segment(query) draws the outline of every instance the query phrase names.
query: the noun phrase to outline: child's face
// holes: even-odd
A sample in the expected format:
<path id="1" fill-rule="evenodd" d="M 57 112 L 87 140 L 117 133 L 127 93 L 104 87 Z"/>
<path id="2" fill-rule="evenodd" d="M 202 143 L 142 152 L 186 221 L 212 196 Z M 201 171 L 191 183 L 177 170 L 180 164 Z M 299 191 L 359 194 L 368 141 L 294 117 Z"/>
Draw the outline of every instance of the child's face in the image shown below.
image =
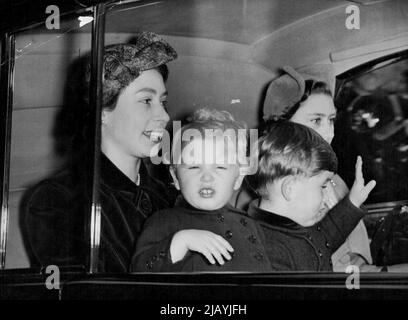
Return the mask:
<path id="1" fill-rule="evenodd" d="M 198 209 L 205 210 L 216 210 L 226 205 L 231 197 L 234 191 L 240 187 L 243 177 L 239 172 L 239 166 L 235 163 L 228 163 L 228 152 L 236 152 L 235 147 L 227 147 L 227 144 L 213 143 L 209 140 L 196 138 L 185 146 L 182 152 L 182 160 L 181 164 L 177 165 L 176 172 L 171 168 L 171 172 L 176 188 L 180 190 L 184 198 L 189 204 Z M 203 150 L 203 152 L 196 152 L 192 155 L 192 150 Z"/>
<path id="2" fill-rule="evenodd" d="M 291 219 L 305 227 L 312 226 L 321 220 L 325 215 L 327 211 L 324 202 L 324 191 L 327 185 L 334 175 L 333 172 L 323 171 L 317 175 L 310 177 L 300 177 L 295 180 L 292 185 L 291 196 L 292 213 Z"/>

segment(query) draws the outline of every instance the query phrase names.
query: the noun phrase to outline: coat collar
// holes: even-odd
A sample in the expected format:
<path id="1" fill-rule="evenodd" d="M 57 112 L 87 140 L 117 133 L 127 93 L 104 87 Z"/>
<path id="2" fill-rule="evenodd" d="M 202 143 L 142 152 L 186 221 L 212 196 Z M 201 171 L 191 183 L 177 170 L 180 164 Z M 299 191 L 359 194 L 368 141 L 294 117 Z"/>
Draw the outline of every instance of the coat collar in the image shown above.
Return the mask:
<path id="1" fill-rule="evenodd" d="M 103 180 L 113 189 L 132 192 L 137 192 L 138 186 L 130 179 L 117 167 L 101 152 L 100 170 L 100 174 Z M 142 161 L 139 169 L 140 179 L 140 186 L 144 183 L 146 179 L 146 169 Z"/>
<path id="2" fill-rule="evenodd" d="M 160 203 L 162 208 L 163 207 L 171 206 L 174 202 L 176 192 L 168 187 L 162 182 L 152 177 L 149 173 L 143 161 L 141 162 L 139 170 L 140 178 L 140 183 L 138 185 L 130 179 L 101 152 L 100 171 L 100 175 L 103 181 L 111 188 L 115 190 L 127 192 L 134 195 L 138 193 L 142 190 L 153 196 L 154 194 L 154 199 Z"/>
<path id="3" fill-rule="evenodd" d="M 264 210 L 259 207 L 260 199 L 254 199 L 250 204 L 248 210 L 248 215 L 254 219 L 259 221 L 264 224 L 275 229 L 279 229 L 282 231 L 297 233 L 306 233 L 306 228 L 298 224 L 292 220 L 286 217 L 275 214 L 275 213 Z"/>

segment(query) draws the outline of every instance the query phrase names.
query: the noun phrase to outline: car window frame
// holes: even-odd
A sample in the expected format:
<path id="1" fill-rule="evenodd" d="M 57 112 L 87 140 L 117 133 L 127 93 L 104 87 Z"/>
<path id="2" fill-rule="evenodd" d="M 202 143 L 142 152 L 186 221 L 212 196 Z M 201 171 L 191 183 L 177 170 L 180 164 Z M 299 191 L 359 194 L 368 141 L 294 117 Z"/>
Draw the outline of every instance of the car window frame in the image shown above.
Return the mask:
<path id="1" fill-rule="evenodd" d="M 375 70 L 397 62 L 403 60 L 408 59 L 408 50 L 404 50 L 398 52 L 383 56 L 369 61 L 352 68 L 336 76 L 336 87 L 334 99 L 338 98 L 338 94 L 339 94 L 344 84 L 351 80 L 352 78 L 357 77 Z"/>
<path id="2" fill-rule="evenodd" d="M 0 201 L 1 205 L 0 220 L 0 270 L 5 269 L 6 261 L 6 254 L 7 250 L 6 246 L 8 229 L 8 220 L 9 216 L 8 207 L 9 176 L 10 164 L 11 127 L 11 118 L 13 99 L 14 60 L 15 49 L 14 44 L 14 36 L 8 33 L 5 33 L 1 40 L 2 41 L 1 48 L 2 49 L 1 54 L 0 97 L 0 105 L 3 106 L 0 111 L 0 135 L 2 138 L 0 144 L 0 167 L 2 171 L 2 182 L 0 186 Z"/>
<path id="3" fill-rule="evenodd" d="M 82 9 L 62 11 L 59 17 L 64 18 L 76 17 L 93 11 L 93 16 L 91 36 L 91 75 L 89 99 L 92 112 L 90 116 L 91 132 L 93 132 L 90 145 L 91 149 L 87 155 L 92 159 L 92 168 L 87 171 L 87 180 L 91 186 L 90 191 L 92 201 L 89 205 L 89 218 L 87 222 L 89 233 L 89 261 L 86 261 L 86 269 L 90 274 L 98 272 L 98 261 L 100 241 L 101 211 L 97 189 L 99 171 L 100 136 L 102 92 L 102 73 L 104 41 L 105 34 L 104 29 L 105 25 L 106 5 L 104 0 L 102 2 Z M 9 205 L 8 201 L 9 193 L 10 169 L 11 127 L 12 122 L 15 64 L 15 35 L 21 32 L 38 26 L 44 23 L 43 19 L 38 19 L 26 25 L 19 25 L 17 21 L 9 30 L 4 30 L 1 40 L 0 96 L 0 118 L 0 163 L 2 182 L 0 186 L 0 202 L 1 206 L 0 217 L 0 271 L 6 270 L 7 241 L 9 213 Z"/>

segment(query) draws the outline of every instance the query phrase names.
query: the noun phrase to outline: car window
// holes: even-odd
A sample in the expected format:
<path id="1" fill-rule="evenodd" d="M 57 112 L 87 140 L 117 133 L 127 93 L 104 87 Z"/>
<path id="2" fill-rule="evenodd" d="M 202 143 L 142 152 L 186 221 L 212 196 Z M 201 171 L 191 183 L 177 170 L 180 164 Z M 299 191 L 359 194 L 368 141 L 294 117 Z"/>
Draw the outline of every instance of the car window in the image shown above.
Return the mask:
<path id="1" fill-rule="evenodd" d="M 8 202 L 9 207 L 7 241 L 6 269 L 34 267 L 40 265 L 36 253 L 32 249 L 33 242 L 42 243 L 41 246 L 56 246 L 51 239 L 43 239 L 30 236 L 30 228 L 41 227 L 31 225 L 27 206 L 39 206 L 38 218 L 44 222 L 53 211 L 52 207 L 41 207 L 41 201 L 32 202 L 32 193 L 39 194 L 36 200 L 54 196 L 50 190 L 38 188 L 44 181 L 60 173 L 69 162 L 68 150 L 72 147 L 72 132 L 79 124 L 78 119 L 68 116 L 70 108 L 79 108 L 74 98 L 88 93 L 78 90 L 79 87 L 74 78 L 77 66 L 73 62 L 90 52 L 91 36 L 91 24 L 85 24 L 86 18 L 75 15 L 68 18 L 58 17 L 49 21 L 13 34 L 15 42 L 13 99 L 12 108 Z M 52 228 L 54 223 L 50 222 L 42 227 Z"/>
<path id="2" fill-rule="evenodd" d="M 374 65 L 369 71 L 349 76 L 343 83 L 337 96 L 336 103 L 338 110 L 338 117 L 336 123 L 336 132 L 334 144 L 335 151 L 339 158 L 339 172 L 351 188 L 354 177 L 354 163 L 357 155 L 361 155 L 364 162 L 364 175 L 367 181 L 371 179 L 376 180 L 377 184 L 366 203 L 392 202 L 406 200 L 408 196 L 408 182 L 406 178 L 408 174 L 408 59 L 398 59 L 401 61 L 384 61 L 378 65 Z"/>
<path id="3" fill-rule="evenodd" d="M 237 119 L 246 121 L 249 128 L 257 128 L 260 122 L 261 110 L 267 84 L 278 75 L 277 68 L 287 64 L 300 67 L 317 62 L 337 61 L 337 70 L 346 70 L 349 66 L 341 60 L 352 60 L 354 52 L 344 51 L 345 35 L 353 32 L 344 28 L 344 9 L 320 0 L 311 1 L 295 13 L 292 9 L 294 2 L 277 1 L 273 6 L 269 1 L 235 2 L 198 1 L 194 2 L 179 0 L 154 2 L 125 1 L 112 5 L 106 15 L 105 44 L 132 42 L 133 34 L 140 29 L 161 34 L 178 52 L 179 58 L 169 64 L 170 74 L 168 82 L 168 112 L 172 120 L 180 120 L 198 108 L 211 107 L 231 112 Z M 56 215 L 53 207 L 42 207 L 41 201 L 33 202 L 33 193 L 36 199 L 46 198 L 59 201 L 53 192 L 55 183 L 65 186 L 79 185 L 79 179 L 88 173 L 80 170 L 77 176 L 67 182 L 64 173 L 81 144 L 90 138 L 83 130 L 85 124 L 78 114 L 83 116 L 82 101 L 89 94 L 80 79 L 84 72 L 84 62 L 91 49 L 91 27 L 89 15 L 62 18 L 58 29 L 44 23 L 13 34 L 15 41 L 15 56 L 8 198 L 7 269 L 44 265 L 33 250 L 33 240 L 37 247 L 52 246 L 58 250 L 88 251 L 89 247 L 79 248 L 65 248 L 63 244 L 46 238 L 30 236 L 30 230 L 36 230 L 36 235 L 41 234 L 39 227 L 53 228 L 54 222 L 36 225 L 29 223 L 30 206 L 38 208 L 36 220 L 46 222 L 48 213 L 63 220 L 63 215 Z M 408 188 L 407 180 L 408 142 L 408 119 L 407 60 L 400 59 L 396 62 L 376 65 L 364 72 L 349 73 L 342 80 L 336 100 L 338 111 L 335 139 L 333 145 L 339 159 L 339 174 L 351 188 L 354 177 L 354 163 L 357 155 L 362 155 L 364 160 L 364 173 L 366 180 L 375 179 L 378 184 L 368 200 L 369 204 L 407 200 Z M 329 36 L 323 26 L 334 15 L 339 27 Z M 67 203 L 68 208 L 88 214 L 85 203 Z M 170 181 L 167 168 L 155 174 L 160 179 Z M 322 31 L 314 37 L 302 37 L 303 33 L 311 34 Z M 84 219 L 81 225 L 86 229 L 90 222 Z M 308 18 L 319 14 L 315 24 Z M 340 33 L 343 41 L 332 41 Z M 74 262 L 86 265 L 85 258 Z M 296 46 L 304 48 L 303 52 L 294 50 Z M 230 5 L 232 14 L 225 17 Z M 331 43 L 326 49 L 323 40 Z M 324 15 L 326 10 L 331 11 L 330 15 Z M 369 33 L 366 28 L 360 32 Z"/>
<path id="4" fill-rule="evenodd" d="M 269 1 L 242 2 L 242 3 L 203 1 L 192 3 L 180 0 L 171 2 L 140 3 L 136 2 L 121 6 L 113 6 L 106 16 L 105 44 L 132 42 L 133 31 L 144 30 L 155 32 L 163 36 L 178 51 L 178 58 L 169 64 L 170 74 L 167 84 L 168 93 L 168 112 L 172 121 L 180 120 L 200 107 L 213 107 L 231 112 L 236 118 L 247 122 L 249 128 L 258 128 L 261 119 L 260 114 L 267 84 L 278 75 L 277 69 L 287 64 L 300 68 L 318 61 L 327 63 L 329 56 L 337 72 L 354 68 L 367 61 L 369 51 L 376 35 L 366 26 L 360 30 L 347 30 L 344 25 L 344 8 L 340 6 L 329 15 L 322 15 L 312 21 L 300 19 L 308 14 L 305 10 L 298 10 L 300 23 L 296 22 L 289 28 L 279 29 L 282 16 L 292 20 L 291 2 L 276 1 L 273 7 Z M 401 126 L 388 137 L 372 133 L 392 120 L 386 110 L 382 109 L 381 123 L 360 112 L 360 118 L 369 121 L 369 130 L 358 128 L 358 108 L 348 107 L 353 97 L 354 84 L 362 75 L 353 75 L 343 79 L 335 102 L 338 109 L 335 138 L 333 146 L 339 159 L 339 174 L 351 188 L 353 182 L 355 160 L 358 154 L 363 155 L 365 180 L 376 179 L 378 184 L 367 203 L 372 204 L 407 199 L 407 182 L 400 178 L 396 183 L 396 177 L 407 177 L 406 155 L 403 144 L 406 137 Z M 389 64 L 366 73 L 378 73 L 377 77 L 383 79 L 388 87 L 383 86 L 372 89 L 372 94 L 371 101 L 359 102 L 374 106 L 395 93 L 403 106 L 406 92 L 404 71 L 406 63 L 401 61 L 394 64 Z M 372 217 L 367 223 L 370 238 L 378 226 L 377 222 L 385 215 L 381 210 L 381 215 Z M 370 18 L 366 22 L 374 24 L 371 14 L 377 14 L 368 7 L 361 7 Z M 356 51 L 345 50 L 349 45 L 363 46 Z M 374 29 L 384 32 L 380 23 Z M 231 14 L 224 14 L 227 7 L 231 7 Z M 259 19 L 258 15 L 264 17 L 269 14 L 269 19 Z M 158 178 L 165 179 L 163 170 Z M 386 20 L 386 10 L 380 20 Z M 316 1 L 321 5 L 329 3 L 324 1 Z M 153 262 L 158 258 L 152 255 Z M 335 38 L 342 41 L 331 41 Z M 394 209 L 395 204 L 388 209 Z"/>

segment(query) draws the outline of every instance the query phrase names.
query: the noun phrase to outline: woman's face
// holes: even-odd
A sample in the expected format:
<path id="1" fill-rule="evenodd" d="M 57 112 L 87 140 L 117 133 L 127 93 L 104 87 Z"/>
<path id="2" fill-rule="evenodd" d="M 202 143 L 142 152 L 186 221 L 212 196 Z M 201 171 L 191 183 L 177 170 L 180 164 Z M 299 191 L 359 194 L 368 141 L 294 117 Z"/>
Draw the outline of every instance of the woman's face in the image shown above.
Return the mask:
<path id="1" fill-rule="evenodd" d="M 142 158 L 151 156 L 151 151 L 153 148 L 159 150 L 156 145 L 160 142 L 155 142 L 150 139 L 151 133 L 163 132 L 169 120 L 169 117 L 165 109 L 167 94 L 166 88 L 161 74 L 156 69 L 151 69 L 143 72 L 120 93 L 115 109 L 111 111 L 107 110 L 103 110 L 102 115 L 102 151 L 109 157 L 122 157 L 124 156 Z"/>
<path id="2" fill-rule="evenodd" d="M 289 121 L 291 121 L 305 125 L 313 129 L 319 133 L 328 143 L 332 143 L 331 142 L 334 136 L 334 124 L 336 116 L 336 109 L 334 105 L 333 100 L 329 95 L 319 93 L 310 95 L 307 100 L 302 103 L 299 108 Z"/>

